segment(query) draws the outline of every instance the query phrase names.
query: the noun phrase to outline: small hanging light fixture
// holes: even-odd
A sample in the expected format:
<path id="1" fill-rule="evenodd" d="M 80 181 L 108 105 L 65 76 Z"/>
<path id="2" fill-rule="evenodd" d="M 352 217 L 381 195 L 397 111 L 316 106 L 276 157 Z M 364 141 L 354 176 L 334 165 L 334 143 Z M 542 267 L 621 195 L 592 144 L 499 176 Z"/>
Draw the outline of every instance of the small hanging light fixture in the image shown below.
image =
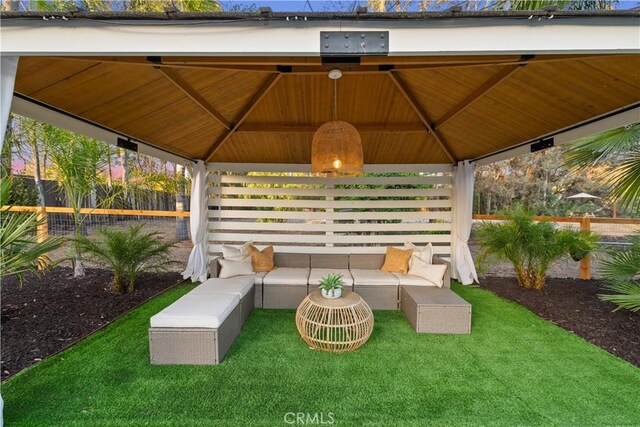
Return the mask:
<path id="1" fill-rule="evenodd" d="M 363 154 L 360 134 L 354 126 L 347 122 L 337 120 L 337 79 L 342 78 L 342 72 L 337 69 L 329 71 L 329 77 L 334 83 L 334 120 L 323 124 L 314 134 L 312 145 L 312 173 L 319 175 L 326 176 L 349 175 L 358 175 L 363 173 Z"/>

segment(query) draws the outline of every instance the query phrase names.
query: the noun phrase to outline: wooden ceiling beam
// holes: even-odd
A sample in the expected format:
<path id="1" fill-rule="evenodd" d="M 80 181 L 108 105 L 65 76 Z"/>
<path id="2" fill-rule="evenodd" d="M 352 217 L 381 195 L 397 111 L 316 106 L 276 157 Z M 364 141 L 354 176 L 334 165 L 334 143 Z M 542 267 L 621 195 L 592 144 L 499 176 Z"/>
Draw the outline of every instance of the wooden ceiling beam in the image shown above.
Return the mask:
<path id="1" fill-rule="evenodd" d="M 236 132 L 259 133 L 315 133 L 322 124 L 312 125 L 284 124 L 245 124 L 237 128 Z M 426 128 L 421 124 L 386 124 L 382 125 L 368 124 L 356 124 L 352 123 L 360 133 L 391 133 L 398 132 L 407 133 L 424 132 Z"/>
<path id="2" fill-rule="evenodd" d="M 403 80 L 395 72 L 388 72 L 390 78 L 410 105 L 414 110 L 424 125 L 427 131 L 431 134 L 450 160 L 454 163 L 457 163 L 457 160 L 451 151 L 448 145 L 440 135 L 434 129 L 431 120 Z"/>
<path id="3" fill-rule="evenodd" d="M 191 86 L 176 70 L 164 68 L 157 68 L 167 79 L 188 97 L 204 111 L 228 130 L 231 130 L 231 125 L 228 120 Z"/>
<path id="4" fill-rule="evenodd" d="M 437 130 L 473 104 L 514 73 L 521 67 L 525 66 L 525 64 L 504 67 L 485 82 L 473 91 L 463 100 L 448 111 L 437 121 L 433 125 L 433 129 Z"/>
<path id="5" fill-rule="evenodd" d="M 217 140 L 213 143 L 206 155 L 205 159 L 207 162 L 211 160 L 216 151 L 225 143 L 242 124 L 264 97 L 275 85 L 280 79 L 282 76 L 281 72 L 270 76 L 238 115 L 235 121 L 229 129 Z"/>

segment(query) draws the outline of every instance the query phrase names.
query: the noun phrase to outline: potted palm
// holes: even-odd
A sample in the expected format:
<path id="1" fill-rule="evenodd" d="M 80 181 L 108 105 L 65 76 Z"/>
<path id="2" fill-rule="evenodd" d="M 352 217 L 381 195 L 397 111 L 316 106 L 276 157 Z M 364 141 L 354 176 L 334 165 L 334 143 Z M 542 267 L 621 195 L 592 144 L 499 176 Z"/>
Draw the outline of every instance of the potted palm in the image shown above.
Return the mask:
<path id="1" fill-rule="evenodd" d="M 320 281 L 319 286 L 321 293 L 324 298 L 332 299 L 341 297 L 342 293 L 343 282 L 341 274 L 329 274 Z"/>

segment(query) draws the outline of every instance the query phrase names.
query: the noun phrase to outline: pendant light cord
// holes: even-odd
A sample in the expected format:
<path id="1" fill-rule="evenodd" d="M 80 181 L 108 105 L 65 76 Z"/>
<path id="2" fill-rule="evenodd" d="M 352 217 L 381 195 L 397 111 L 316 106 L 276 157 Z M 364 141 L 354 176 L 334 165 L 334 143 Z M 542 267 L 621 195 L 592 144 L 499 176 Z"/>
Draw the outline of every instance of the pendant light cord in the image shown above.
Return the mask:
<path id="1" fill-rule="evenodd" d="M 337 80 L 334 80 L 334 121 L 338 120 L 337 119 Z"/>

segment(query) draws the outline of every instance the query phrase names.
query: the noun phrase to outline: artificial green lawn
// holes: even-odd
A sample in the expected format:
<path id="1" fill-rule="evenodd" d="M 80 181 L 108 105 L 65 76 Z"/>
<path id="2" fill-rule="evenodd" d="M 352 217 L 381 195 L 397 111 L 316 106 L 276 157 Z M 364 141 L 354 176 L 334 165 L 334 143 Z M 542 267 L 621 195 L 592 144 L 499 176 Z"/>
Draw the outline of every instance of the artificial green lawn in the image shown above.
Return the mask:
<path id="1" fill-rule="evenodd" d="M 6 426 L 145 426 L 212 426 L 285 425 L 286 412 L 323 413 L 325 423 L 335 419 L 335 425 L 581 425 L 637 425 L 640 421 L 640 370 L 573 335 L 545 321 L 520 306 L 501 299 L 485 290 L 457 286 L 453 289 L 473 305 L 473 333 L 467 336 L 417 335 L 399 312 L 375 312 L 375 329 L 368 343 L 355 353 L 331 354 L 310 350 L 297 335 L 293 310 L 255 310 L 222 365 L 202 367 L 149 365 L 147 336 L 148 318 L 192 288 L 186 284 L 159 297 L 67 351 L 15 376 L 2 385 Z"/>

